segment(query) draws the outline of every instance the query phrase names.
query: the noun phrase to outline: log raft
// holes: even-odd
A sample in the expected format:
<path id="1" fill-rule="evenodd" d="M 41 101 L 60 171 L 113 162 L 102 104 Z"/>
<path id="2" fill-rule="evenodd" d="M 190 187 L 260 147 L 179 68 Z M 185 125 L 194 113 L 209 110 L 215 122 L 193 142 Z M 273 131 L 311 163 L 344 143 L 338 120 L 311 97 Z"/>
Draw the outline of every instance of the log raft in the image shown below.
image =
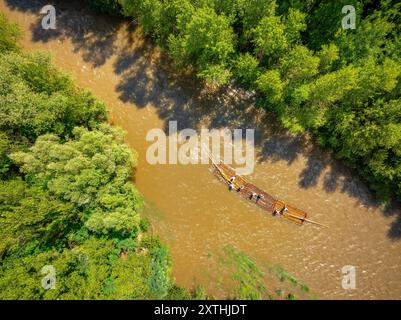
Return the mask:
<path id="1" fill-rule="evenodd" d="M 251 201 L 264 210 L 271 214 L 281 216 L 299 225 L 301 225 L 307 222 L 321 226 L 325 226 L 325 225 L 318 223 L 307 218 L 307 213 L 304 211 L 288 204 L 284 201 L 276 198 L 249 182 L 241 176 L 236 174 L 234 169 L 220 161 L 219 163 L 214 162 L 212 158 L 212 163 L 221 179 L 230 187 L 231 183 L 234 187 L 232 191 L 237 193 L 241 196 L 249 201 Z M 229 181 L 232 177 L 236 177 L 233 182 Z M 255 194 L 261 197 L 251 196 Z"/>

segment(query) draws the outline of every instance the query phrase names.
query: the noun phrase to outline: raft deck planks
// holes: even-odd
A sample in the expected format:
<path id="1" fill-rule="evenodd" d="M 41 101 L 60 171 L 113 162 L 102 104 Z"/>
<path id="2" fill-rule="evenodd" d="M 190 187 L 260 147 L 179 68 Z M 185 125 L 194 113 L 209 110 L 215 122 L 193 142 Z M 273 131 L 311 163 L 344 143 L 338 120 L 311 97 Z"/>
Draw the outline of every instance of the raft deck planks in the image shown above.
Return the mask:
<path id="1" fill-rule="evenodd" d="M 240 191 L 233 190 L 233 192 L 237 192 L 239 194 L 244 198 L 254 203 L 266 211 L 272 214 L 276 210 L 281 211 L 285 206 L 289 211 L 283 212 L 283 216 L 291 221 L 301 225 L 305 220 L 307 216 L 307 213 L 299 209 L 294 207 L 287 204 L 283 201 L 275 198 L 269 194 L 262 190 L 256 186 L 250 183 L 240 176 L 236 174 L 234 169 L 223 163 L 214 164 L 215 167 L 220 174 L 226 184 L 230 186 L 230 178 L 234 176 L 237 178 L 234 181 L 235 188 L 237 189 L 241 186 L 245 187 Z M 257 201 L 251 198 L 252 193 L 263 195 L 263 198 Z"/>

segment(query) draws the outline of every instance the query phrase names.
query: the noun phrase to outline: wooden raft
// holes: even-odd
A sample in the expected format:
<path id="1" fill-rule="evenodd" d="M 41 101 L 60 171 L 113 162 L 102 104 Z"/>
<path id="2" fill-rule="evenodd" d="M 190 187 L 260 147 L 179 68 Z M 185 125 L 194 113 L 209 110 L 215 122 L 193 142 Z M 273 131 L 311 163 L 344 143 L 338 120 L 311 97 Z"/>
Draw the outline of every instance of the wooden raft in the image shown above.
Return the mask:
<path id="1" fill-rule="evenodd" d="M 218 164 L 213 162 L 214 167 L 216 168 L 219 174 L 226 184 L 230 186 L 230 178 L 235 176 L 236 177 L 233 183 L 236 188 L 232 191 L 237 193 L 246 199 L 253 202 L 260 207 L 268 212 L 272 214 L 277 210 L 280 211 L 287 206 L 288 211 L 283 211 L 282 216 L 295 223 L 302 225 L 305 221 L 320 225 L 322 225 L 313 221 L 307 219 L 307 213 L 284 202 L 284 201 L 277 199 L 259 188 L 246 180 L 242 177 L 236 174 L 234 169 L 225 164 L 221 162 Z M 264 197 L 258 200 L 250 196 L 255 193 Z M 241 186 L 245 186 L 241 191 L 237 191 Z"/>

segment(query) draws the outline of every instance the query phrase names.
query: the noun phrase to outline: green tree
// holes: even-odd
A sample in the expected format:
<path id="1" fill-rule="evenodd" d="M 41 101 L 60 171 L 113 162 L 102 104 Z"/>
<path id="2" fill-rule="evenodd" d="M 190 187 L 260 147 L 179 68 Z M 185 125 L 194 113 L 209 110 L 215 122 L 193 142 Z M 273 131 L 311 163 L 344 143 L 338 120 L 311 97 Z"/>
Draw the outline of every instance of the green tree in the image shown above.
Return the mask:
<path id="1" fill-rule="evenodd" d="M 170 271 L 171 273 L 171 264 L 168 253 L 166 248 L 161 246 L 154 248 L 149 252 L 152 258 L 151 269 L 151 273 L 148 281 L 150 292 L 155 298 L 162 299 L 166 297 L 171 286 Z"/>
<path id="2" fill-rule="evenodd" d="M 76 225 L 80 223 L 81 216 L 70 203 L 68 204 L 52 197 L 40 188 L 36 187 L 30 187 L 24 182 L 20 180 L 13 180 L 6 182 L 0 182 L 0 232 L 2 240 L 0 244 L 0 257 L 10 252 L 22 249 L 31 250 L 35 248 L 42 250 L 48 247 L 57 247 L 64 246 L 66 242 L 65 235 L 72 230 Z"/>
<path id="3" fill-rule="evenodd" d="M 127 182 L 130 176 L 132 167 L 136 160 L 126 145 L 122 144 L 123 140 L 121 132 L 103 124 L 97 131 L 89 131 L 83 128 L 74 129 L 75 138 L 62 144 L 56 135 L 48 135 L 40 136 L 29 152 L 19 152 L 12 155 L 12 159 L 18 164 L 28 180 L 35 185 L 41 186 L 60 199 L 73 203 L 84 211 L 90 213 L 85 225 L 92 231 L 104 233 L 112 232 L 119 233 L 129 233 L 135 231 L 139 224 L 139 217 L 136 211 L 140 205 L 139 196 L 131 183 Z"/>
<path id="4" fill-rule="evenodd" d="M 237 80 L 242 84 L 248 87 L 251 87 L 259 76 L 260 74 L 259 67 L 259 63 L 257 59 L 249 53 L 245 53 L 238 56 L 234 63 L 233 67 L 234 71 L 233 72 Z"/>
<path id="5" fill-rule="evenodd" d="M 8 138 L 7 135 L 2 132 L 0 132 L 0 178 L 4 179 L 6 177 L 11 165 L 11 161 L 8 157 L 9 152 L 10 153 L 12 146 L 11 142 Z"/>
<path id="6" fill-rule="evenodd" d="M 307 37 L 310 48 L 317 50 L 323 45 L 334 40 L 336 36 L 337 32 L 341 32 L 342 28 L 342 20 L 345 15 L 342 12 L 342 8 L 346 5 L 351 5 L 355 7 L 356 11 L 356 19 L 357 29 L 358 30 L 361 17 L 363 10 L 361 1 L 353 0 L 338 0 L 334 1 L 317 1 L 313 6 L 313 10 L 309 13 L 307 21 Z M 350 37 L 356 30 L 344 30 Z"/>
<path id="7" fill-rule="evenodd" d="M 340 59 L 339 54 L 339 48 L 334 44 L 331 44 L 327 45 L 323 45 L 318 55 L 320 59 L 320 68 L 322 73 L 329 72 L 327 71 L 332 71 L 333 66 L 334 68 L 334 63 Z"/>
<path id="8" fill-rule="evenodd" d="M 282 99 L 283 92 L 285 85 L 281 79 L 279 70 L 270 70 L 260 75 L 258 79 L 256 80 L 256 84 L 258 88 L 265 96 L 265 98 L 268 103 L 274 104 L 281 103 Z"/>
<path id="9" fill-rule="evenodd" d="M 252 35 L 251 31 L 259 24 L 263 17 L 268 17 L 274 15 L 277 7 L 276 0 L 238 0 L 238 6 L 239 16 L 241 20 L 244 35 L 246 39 L 250 39 Z"/>
<path id="10" fill-rule="evenodd" d="M 182 14 L 178 16 L 178 36 L 171 35 L 169 39 L 169 48 L 171 53 L 176 60 L 194 64 L 199 70 L 199 75 L 209 80 L 220 82 L 225 82 L 226 77 L 216 79 L 216 75 L 225 69 L 224 67 L 227 62 L 229 57 L 234 51 L 234 34 L 228 18 L 223 15 L 217 15 L 212 8 L 201 8 L 193 13 L 190 20 L 186 15 Z"/>
<path id="11" fill-rule="evenodd" d="M 9 22 L 6 17 L 3 13 L 0 13 L 0 54 L 5 52 L 12 51 L 19 51 L 19 47 L 17 43 L 17 41 L 20 37 L 21 35 L 21 31 L 18 25 Z"/>
<path id="12" fill-rule="evenodd" d="M 319 70 L 320 59 L 314 55 L 310 50 L 303 46 L 298 45 L 293 48 L 289 53 L 282 58 L 281 63 L 281 71 L 284 78 L 289 80 L 292 85 L 306 82 L 314 78 L 318 74 Z"/>
<path id="13" fill-rule="evenodd" d="M 106 119 L 106 109 L 104 105 L 96 100 L 92 94 L 78 89 L 72 83 L 70 77 L 58 71 L 51 63 L 49 56 L 44 54 L 22 55 L 14 54 L 3 55 L 0 64 L 0 111 L 2 115 L 0 119 L 0 129 L 11 137 L 26 137 L 32 142 L 41 134 L 53 132 L 64 137 L 72 134 L 72 129 L 76 126 L 82 125 L 92 128 Z"/>
<path id="14" fill-rule="evenodd" d="M 277 58 L 285 52 L 289 45 L 285 32 L 285 27 L 282 23 L 280 17 L 274 16 L 267 16 L 262 18 L 259 23 L 255 28 L 253 32 L 253 42 L 255 46 L 255 52 L 259 59 L 266 58 L 270 60 Z"/>
<path id="15" fill-rule="evenodd" d="M 291 43 L 296 43 L 300 41 L 301 37 L 300 33 L 306 30 L 306 24 L 305 20 L 306 18 L 306 14 L 296 9 L 290 8 L 287 14 L 284 19 L 285 29 L 287 38 L 290 44 Z"/>

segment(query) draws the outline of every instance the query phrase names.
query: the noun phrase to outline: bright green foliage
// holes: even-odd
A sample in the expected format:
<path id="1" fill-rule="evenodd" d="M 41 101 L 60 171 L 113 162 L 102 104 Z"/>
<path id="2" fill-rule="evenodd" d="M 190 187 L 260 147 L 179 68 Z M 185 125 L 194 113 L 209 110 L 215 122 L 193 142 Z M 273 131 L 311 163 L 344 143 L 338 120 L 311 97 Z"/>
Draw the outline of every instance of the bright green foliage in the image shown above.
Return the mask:
<path id="1" fill-rule="evenodd" d="M 32 184 L 42 186 L 56 197 L 74 204 L 85 211 L 89 210 L 91 214 L 85 225 L 91 230 L 96 232 L 129 233 L 137 229 L 139 222 L 139 217 L 136 213 L 140 202 L 138 194 L 127 180 L 130 176 L 131 167 L 135 164 L 135 160 L 127 146 L 122 144 L 122 136 L 119 131 L 104 125 L 95 131 L 89 131 L 83 128 L 74 129 L 74 139 L 63 144 L 56 135 L 44 135 L 39 137 L 29 152 L 14 153 L 11 157 L 21 168 L 26 177 Z"/>
<path id="2" fill-rule="evenodd" d="M 107 282 L 112 276 L 113 263 L 110 259 L 110 253 L 113 249 L 113 243 L 109 240 L 91 238 L 82 244 L 71 249 L 66 249 L 61 252 L 54 251 L 50 251 L 33 255 L 28 255 L 23 258 L 7 261 L 4 267 L 0 272 L 0 299 L 79 299 L 103 299 L 109 297 L 106 290 Z M 56 278 L 55 289 L 45 290 L 42 286 L 42 279 L 45 275 L 40 272 L 45 265 L 50 265 L 54 267 L 56 271 Z"/>
<path id="3" fill-rule="evenodd" d="M 265 58 L 269 65 L 273 64 L 279 56 L 283 56 L 286 50 L 297 43 L 301 41 L 300 33 L 306 29 L 305 14 L 295 9 L 290 9 L 286 16 L 281 17 L 274 15 L 264 16 L 253 30 L 253 42 L 255 46 L 255 53 L 260 59 Z"/>
<path id="4" fill-rule="evenodd" d="M 184 14 L 178 15 L 178 21 L 177 28 L 179 32 L 177 36 L 170 36 L 169 41 L 169 46 L 172 56 L 179 61 L 193 62 L 200 70 L 199 75 L 207 79 L 222 83 L 226 82 L 227 77 L 217 78 L 218 73 L 224 72 L 224 65 L 227 61 L 229 56 L 234 50 L 234 35 L 229 23 L 229 19 L 223 15 L 217 15 L 211 8 L 202 8 L 195 11 L 189 19 Z"/>
<path id="5" fill-rule="evenodd" d="M 6 16 L 2 13 L 0 13 L 0 54 L 5 52 L 12 51 L 18 51 L 19 49 L 17 42 L 18 38 L 21 36 L 21 32 L 19 26 L 8 22 Z"/>
<path id="6" fill-rule="evenodd" d="M 141 242 L 141 253 L 135 255 L 131 254 L 124 258 L 117 261 L 112 271 L 110 286 L 110 290 L 114 290 L 114 296 L 118 299 L 140 299 L 144 297 L 149 297 L 153 299 L 161 299 L 166 298 L 167 294 L 172 290 L 177 294 L 189 297 L 188 292 L 182 289 L 175 287 L 170 277 L 171 267 L 171 262 L 167 250 L 160 243 L 159 239 L 146 236 Z"/>
<path id="7" fill-rule="evenodd" d="M 320 108 L 324 108 L 338 101 L 344 97 L 349 91 L 353 89 L 357 82 L 358 71 L 359 70 L 351 66 L 333 72 L 320 77 L 312 84 L 310 92 L 310 103 L 313 107 Z"/>
<path id="8" fill-rule="evenodd" d="M 40 255 L 30 255 L 17 259 L 10 259 L 6 265 L 2 265 L 0 272 L 0 299 L 4 300 L 9 299 L 25 299 L 29 300 L 42 299 L 44 298 L 45 291 L 42 287 L 41 280 L 43 276 L 41 273 L 41 269 L 50 262 L 52 262 L 60 255 L 55 251 L 38 254 Z"/>
<path id="9" fill-rule="evenodd" d="M 314 78 L 318 74 L 320 61 L 318 57 L 314 56 L 312 52 L 308 48 L 299 45 L 295 47 L 286 55 L 282 57 L 281 64 L 281 71 L 283 76 L 290 81 L 291 86 L 298 85 L 306 82 Z"/>
<path id="10" fill-rule="evenodd" d="M 0 178 L 5 178 L 9 170 L 11 165 L 11 162 L 7 155 L 11 152 L 10 148 L 11 150 L 12 145 L 6 134 L 2 132 L 0 132 Z"/>
<path id="11" fill-rule="evenodd" d="M 0 246 L 0 256 L 4 256 L 9 251 L 15 251 L 29 247 L 28 250 L 38 249 L 42 249 L 53 246 L 65 245 L 64 235 L 70 231 L 76 224 L 80 223 L 81 215 L 71 204 L 65 203 L 52 197 L 47 193 L 38 187 L 30 187 L 24 182 L 20 180 L 13 180 L 0 183 L 0 232 L 2 240 Z"/>
<path id="12" fill-rule="evenodd" d="M 359 69 L 350 66 L 343 69 L 330 73 L 321 76 L 314 81 L 310 83 L 300 85 L 293 88 L 288 88 L 287 99 L 291 104 L 290 106 L 282 105 L 279 109 L 284 125 L 294 132 L 301 132 L 306 128 L 315 129 L 324 126 L 326 122 L 326 113 L 331 105 L 340 101 L 346 97 L 349 92 L 356 88 L 357 80 Z M 317 65 L 314 66 L 314 73 L 317 69 Z"/>
<path id="13" fill-rule="evenodd" d="M 401 197 L 400 187 L 401 175 L 401 124 L 400 126 L 401 112 L 400 107 L 401 99 L 385 102 L 379 102 L 374 106 L 369 106 L 353 110 L 350 106 L 347 110 L 340 113 L 334 109 L 330 114 L 330 118 L 329 123 L 331 130 L 325 133 L 327 142 L 337 151 L 340 156 L 348 161 L 351 165 L 356 167 L 367 179 L 382 198 L 386 199 L 393 193 Z"/>
<path id="14" fill-rule="evenodd" d="M 162 2 L 162 5 L 160 13 L 160 33 L 159 37 L 160 39 L 159 44 L 164 47 L 168 47 L 168 39 L 171 34 L 176 35 L 179 31 L 177 27 L 178 16 L 182 21 L 185 19 L 189 21 L 194 11 L 194 8 L 190 0 L 170 0 Z"/>
<path id="15" fill-rule="evenodd" d="M 223 84 L 228 82 L 231 76 L 230 72 L 225 66 L 220 64 L 215 64 L 217 65 L 206 65 L 202 70 L 198 72 L 198 76 L 218 85 Z"/>
<path id="16" fill-rule="evenodd" d="M 171 266 L 167 250 L 165 247 L 155 247 L 150 252 L 152 259 L 152 269 L 151 274 L 148 280 L 150 291 L 155 298 L 162 299 L 166 297 L 171 286 L 171 280 L 169 276 L 171 270 Z"/>
<path id="17" fill-rule="evenodd" d="M 48 54 L 38 53 L 31 56 L 23 57 L 15 55 L 9 56 L 10 60 L 6 60 L 6 64 L 14 75 L 19 76 L 27 85 L 31 89 L 35 92 L 50 95 L 57 92 L 73 92 L 73 86 L 70 77 L 57 70 L 51 63 L 51 59 Z"/>
<path id="18" fill-rule="evenodd" d="M 238 6 L 238 13 L 242 25 L 243 31 L 245 38 L 251 38 L 251 31 L 258 25 L 262 18 L 274 15 L 277 6 L 275 0 L 237 0 Z"/>
<path id="19" fill-rule="evenodd" d="M 108 286 L 108 291 L 110 292 L 110 296 L 116 299 L 133 299 L 154 298 L 150 293 L 150 289 L 147 283 L 147 278 L 149 277 L 150 271 L 151 259 L 149 255 L 145 254 L 139 255 L 129 254 L 128 257 L 120 259 L 114 265 Z"/>
<path id="20" fill-rule="evenodd" d="M 331 71 L 334 66 L 335 62 L 339 60 L 339 48 L 334 44 L 331 44 L 327 45 L 322 45 L 321 50 L 318 54 L 318 55 L 320 59 L 320 68 L 323 73 L 326 72 Z"/>
<path id="21" fill-rule="evenodd" d="M 24 137 L 32 141 L 38 136 L 45 133 L 53 132 L 64 137 L 72 134 L 72 129 L 79 124 L 91 128 L 106 119 L 106 110 L 103 104 L 97 101 L 91 93 L 82 91 L 76 88 L 72 83 L 69 76 L 61 73 L 52 65 L 48 55 L 38 54 L 27 56 L 15 54 L 9 54 L 1 56 L 0 67 L 0 111 L 2 115 L 0 119 L 0 129 L 13 137 Z"/>
<path id="22" fill-rule="evenodd" d="M 259 64 L 258 60 L 249 53 L 245 53 L 238 56 L 238 57 L 234 63 L 233 69 L 234 68 L 233 72 L 236 78 L 242 84 L 249 87 L 253 85 L 253 84 L 259 76 L 260 72 L 259 71 Z"/>
<path id="23" fill-rule="evenodd" d="M 276 104 L 280 102 L 282 98 L 284 88 L 284 84 L 280 77 L 279 71 L 275 70 L 271 70 L 264 73 L 257 79 L 256 84 L 259 90 L 265 95 L 266 99 L 269 103 Z"/>
<path id="24" fill-rule="evenodd" d="M 214 10 L 218 15 L 223 14 L 227 17 L 232 21 L 234 21 L 241 4 L 240 1 L 236 0 L 214 0 L 210 1 L 206 0 L 200 1 L 201 4 L 202 2 L 202 6 L 208 6 L 214 9 Z"/>
<path id="25" fill-rule="evenodd" d="M 138 0 L 140 1 L 123 0 L 122 3 L 124 10 L 124 14 L 128 16 L 132 16 L 137 18 L 143 29 L 145 34 L 153 36 L 157 39 L 161 32 L 162 3 L 158 0 Z"/>
<path id="26" fill-rule="evenodd" d="M 253 32 L 254 34 L 253 41 L 255 45 L 255 52 L 259 59 L 272 57 L 275 58 L 283 54 L 289 45 L 285 32 L 285 27 L 282 23 L 280 18 L 276 16 L 267 16 L 262 18 L 257 26 Z"/>
<path id="27" fill-rule="evenodd" d="M 295 43 L 301 40 L 300 33 L 306 30 L 306 26 L 307 27 L 305 22 L 306 14 L 296 9 L 290 8 L 288 13 L 284 20 L 285 22 L 285 29 L 287 38 L 290 43 Z"/>

